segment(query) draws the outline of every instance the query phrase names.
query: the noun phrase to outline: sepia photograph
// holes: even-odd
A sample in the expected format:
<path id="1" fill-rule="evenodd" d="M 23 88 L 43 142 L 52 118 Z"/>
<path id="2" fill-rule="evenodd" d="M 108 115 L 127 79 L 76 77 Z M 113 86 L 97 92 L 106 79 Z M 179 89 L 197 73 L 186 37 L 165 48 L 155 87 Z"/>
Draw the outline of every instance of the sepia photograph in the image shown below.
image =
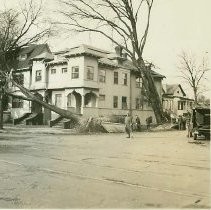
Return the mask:
<path id="1" fill-rule="evenodd" d="M 211 0 L 0 0 L 0 209 L 211 209 L 210 150 L 210 110 L 211 80 Z"/>

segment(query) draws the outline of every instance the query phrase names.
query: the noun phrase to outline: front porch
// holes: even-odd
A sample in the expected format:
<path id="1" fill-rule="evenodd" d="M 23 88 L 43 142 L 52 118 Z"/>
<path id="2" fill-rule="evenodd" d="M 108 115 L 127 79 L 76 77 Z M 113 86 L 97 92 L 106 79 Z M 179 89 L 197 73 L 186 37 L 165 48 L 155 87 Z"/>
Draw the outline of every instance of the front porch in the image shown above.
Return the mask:
<path id="1" fill-rule="evenodd" d="M 79 88 L 77 89 L 66 89 L 65 92 L 65 97 L 67 108 L 66 106 L 67 110 L 68 110 L 77 114 L 83 115 L 86 116 L 98 116 L 98 106 L 99 94 L 98 90 L 92 90 L 85 88 Z"/>

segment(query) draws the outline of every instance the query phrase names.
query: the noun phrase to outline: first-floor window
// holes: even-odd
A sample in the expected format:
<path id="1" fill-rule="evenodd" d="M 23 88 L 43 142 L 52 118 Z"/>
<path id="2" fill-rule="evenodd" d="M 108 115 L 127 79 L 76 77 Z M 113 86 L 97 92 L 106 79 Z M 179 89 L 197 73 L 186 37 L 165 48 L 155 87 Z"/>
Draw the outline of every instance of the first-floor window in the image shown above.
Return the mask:
<path id="1" fill-rule="evenodd" d="M 99 95 L 99 100 L 101 101 L 105 101 L 105 95 Z"/>
<path id="2" fill-rule="evenodd" d="M 113 108 L 118 108 L 118 96 L 113 96 Z"/>
<path id="3" fill-rule="evenodd" d="M 136 109 L 143 109 L 143 102 L 141 101 L 144 101 L 140 98 L 136 98 Z"/>
<path id="4" fill-rule="evenodd" d="M 78 66 L 74 66 L 73 68 L 72 66 L 72 79 L 76 79 L 79 78 L 79 67 Z"/>
<path id="5" fill-rule="evenodd" d="M 41 70 L 37 70 L 36 73 L 35 77 L 36 75 L 35 80 L 36 81 L 41 81 L 42 77 Z"/>
<path id="6" fill-rule="evenodd" d="M 61 107 L 62 103 L 62 94 L 55 94 L 55 106 L 60 107 Z"/>
<path id="7" fill-rule="evenodd" d="M 62 68 L 62 73 L 67 73 L 67 68 Z"/>
<path id="8" fill-rule="evenodd" d="M 12 100 L 12 108 L 23 108 L 23 100 L 22 99 L 14 98 Z"/>
<path id="9" fill-rule="evenodd" d="M 123 96 L 122 97 L 122 109 L 127 109 L 127 97 Z"/>

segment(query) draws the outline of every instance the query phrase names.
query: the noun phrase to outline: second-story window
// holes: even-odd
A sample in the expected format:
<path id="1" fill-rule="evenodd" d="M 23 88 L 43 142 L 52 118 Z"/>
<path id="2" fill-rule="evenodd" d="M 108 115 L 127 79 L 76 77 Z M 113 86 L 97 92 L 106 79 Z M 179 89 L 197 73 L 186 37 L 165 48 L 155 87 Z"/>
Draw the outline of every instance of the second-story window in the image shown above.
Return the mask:
<path id="1" fill-rule="evenodd" d="M 138 77 L 136 79 L 136 86 L 137 88 L 141 88 L 142 86 L 142 78 Z"/>
<path id="2" fill-rule="evenodd" d="M 185 108 L 185 101 L 178 101 L 178 110 L 184 110 Z"/>
<path id="3" fill-rule="evenodd" d="M 51 69 L 51 74 L 56 74 L 56 69 Z"/>
<path id="4" fill-rule="evenodd" d="M 62 73 L 67 73 L 67 68 L 62 68 Z"/>
<path id="5" fill-rule="evenodd" d="M 79 78 L 79 67 L 78 66 L 74 66 L 73 68 L 72 66 L 72 79 L 76 79 Z"/>
<path id="6" fill-rule="evenodd" d="M 127 73 L 123 73 L 123 84 L 126 85 L 127 85 Z"/>
<path id="7" fill-rule="evenodd" d="M 42 77 L 42 71 L 41 70 L 37 70 L 35 76 L 35 81 L 41 81 Z"/>
<path id="8" fill-rule="evenodd" d="M 94 80 L 94 67 L 90 66 L 88 66 L 87 69 L 87 80 Z"/>
<path id="9" fill-rule="evenodd" d="M 114 84 L 118 84 L 118 72 L 114 72 Z"/>
<path id="10" fill-rule="evenodd" d="M 106 71 L 104 70 L 99 70 L 99 82 L 105 83 L 106 79 Z"/>
<path id="11" fill-rule="evenodd" d="M 14 74 L 13 76 L 13 80 L 17 83 L 21 85 L 25 84 L 24 83 L 24 76 L 21 72 L 20 74 Z"/>

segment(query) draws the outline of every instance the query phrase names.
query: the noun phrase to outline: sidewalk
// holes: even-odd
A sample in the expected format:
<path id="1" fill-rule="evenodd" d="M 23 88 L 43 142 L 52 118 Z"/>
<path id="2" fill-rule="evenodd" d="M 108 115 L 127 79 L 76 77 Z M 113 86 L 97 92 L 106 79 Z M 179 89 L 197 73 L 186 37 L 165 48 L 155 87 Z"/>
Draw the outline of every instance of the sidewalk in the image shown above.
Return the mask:
<path id="1" fill-rule="evenodd" d="M 72 134 L 76 133 L 74 129 L 67 129 L 57 128 L 41 125 L 31 125 L 33 126 L 27 125 L 16 125 L 8 124 L 4 125 L 4 130 L 0 130 L 0 133 L 11 134 L 19 134 L 17 133 L 24 134 L 38 134 L 36 135 L 43 134 L 62 134 L 66 135 L 67 134 Z"/>

